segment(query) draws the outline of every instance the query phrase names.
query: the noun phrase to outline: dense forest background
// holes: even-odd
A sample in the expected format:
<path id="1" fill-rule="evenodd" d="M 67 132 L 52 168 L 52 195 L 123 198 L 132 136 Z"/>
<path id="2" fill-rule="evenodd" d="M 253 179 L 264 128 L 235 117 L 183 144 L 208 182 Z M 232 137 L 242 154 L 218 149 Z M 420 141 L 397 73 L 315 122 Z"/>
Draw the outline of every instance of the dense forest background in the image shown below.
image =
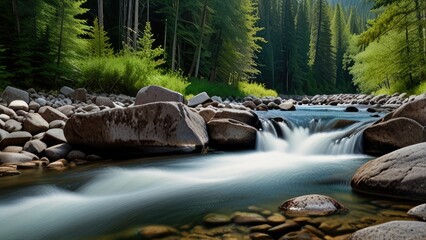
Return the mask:
<path id="1" fill-rule="evenodd" d="M 0 81 L 2 85 L 11 84 L 23 87 L 53 88 L 61 85 L 82 86 L 98 91 L 130 93 L 147 84 L 158 84 L 186 93 L 215 89 L 224 94 L 234 94 L 224 90 L 231 86 L 243 93 L 275 94 L 263 88 L 267 87 L 283 94 L 307 94 L 353 92 L 381 93 L 406 92 L 417 93 L 426 91 L 426 2 L 421 0 L 207 0 L 10 0 L 0 0 Z"/>

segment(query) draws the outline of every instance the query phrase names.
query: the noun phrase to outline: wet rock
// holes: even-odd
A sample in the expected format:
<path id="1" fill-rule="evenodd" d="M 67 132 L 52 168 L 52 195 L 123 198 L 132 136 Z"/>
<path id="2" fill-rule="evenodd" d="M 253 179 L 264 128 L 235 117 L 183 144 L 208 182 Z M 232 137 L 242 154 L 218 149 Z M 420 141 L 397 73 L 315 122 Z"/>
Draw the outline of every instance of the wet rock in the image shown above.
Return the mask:
<path id="1" fill-rule="evenodd" d="M 101 157 L 101 156 L 93 154 L 88 154 L 90 155 L 87 155 L 86 159 L 89 161 L 100 161 L 104 159 Z"/>
<path id="2" fill-rule="evenodd" d="M 286 215 L 295 216 L 321 216 L 328 215 L 340 212 L 345 212 L 348 210 L 344 206 L 335 200 L 327 196 L 312 194 L 314 195 L 307 195 L 294 198 L 287 201 L 282 204 L 280 208 Z"/>
<path id="3" fill-rule="evenodd" d="M 227 215 L 213 214 L 208 214 L 203 218 L 203 222 L 207 225 L 217 226 L 220 225 L 225 225 L 230 223 L 231 221 L 230 217 L 226 216 Z"/>
<path id="4" fill-rule="evenodd" d="M 24 110 L 22 111 L 28 112 L 29 108 L 28 103 L 22 100 L 15 100 L 13 101 L 7 106 L 11 109 L 15 111 L 15 112 L 19 110 Z"/>
<path id="5" fill-rule="evenodd" d="M 46 143 L 52 145 L 62 143 L 66 143 L 67 141 L 65 137 L 63 129 L 57 128 L 52 128 L 54 129 L 49 129 L 44 135 L 41 140 Z"/>
<path id="6" fill-rule="evenodd" d="M 426 141 L 426 132 L 424 131 L 424 127 L 415 121 L 407 118 L 395 118 L 388 121 L 371 126 L 366 129 L 363 134 L 363 148 L 365 153 L 370 155 L 379 156 L 396 150 L 405 147 Z"/>
<path id="7" fill-rule="evenodd" d="M 151 225 L 153 226 L 148 226 L 142 227 L 139 231 L 139 235 L 144 239 L 159 239 L 167 237 L 173 235 L 177 235 L 178 233 L 178 231 L 174 228 L 168 226 L 158 225 Z"/>
<path id="8" fill-rule="evenodd" d="M 84 88 L 79 88 L 77 89 L 76 89 L 72 95 L 73 100 L 81 102 L 86 102 L 87 100 L 87 90 Z"/>
<path id="9" fill-rule="evenodd" d="M 18 131 L 10 134 L 0 141 L 0 149 L 3 149 L 8 146 L 22 146 L 33 137 L 32 136 L 30 133 L 23 131 Z"/>
<path id="10" fill-rule="evenodd" d="M 192 111 L 186 106 L 181 103 L 171 102 L 160 102 L 149 104 L 121 109 L 113 109 L 92 114 L 75 114 L 67 121 L 64 131 L 67 141 L 71 144 L 88 146 L 110 150 L 116 148 L 133 150 L 139 152 L 180 152 L 203 151 L 208 141 L 208 137 L 206 129 L 206 125 L 202 117 Z"/>
<path id="11" fill-rule="evenodd" d="M 86 159 L 87 156 L 86 155 L 84 152 L 77 150 L 71 150 L 73 151 L 69 152 L 66 158 L 68 161 L 72 161 L 78 159 L 83 160 L 81 159 Z"/>
<path id="12" fill-rule="evenodd" d="M 268 232 L 269 233 L 274 236 L 281 235 L 300 229 L 300 225 L 294 221 L 288 220 L 288 221 L 282 224 L 276 226 L 269 229 Z"/>
<path id="13" fill-rule="evenodd" d="M 253 127 L 238 121 L 231 119 L 213 119 L 207 123 L 210 142 L 212 147 L 220 149 L 229 149 L 233 150 L 238 149 L 254 149 L 256 144 L 257 130 Z"/>
<path id="14" fill-rule="evenodd" d="M 183 95 L 179 93 L 162 87 L 156 86 L 148 86 L 139 90 L 139 91 L 136 96 L 135 102 L 135 106 L 150 103 L 167 101 L 172 102 L 184 103 L 184 99 Z"/>
<path id="15" fill-rule="evenodd" d="M 17 168 L 16 167 L 6 166 L 8 167 L 2 166 L 0 166 L 0 177 L 14 176 L 22 174 L 17 170 Z"/>
<path id="16" fill-rule="evenodd" d="M 60 159 L 58 160 L 53 162 L 47 165 L 47 168 L 52 169 L 62 169 L 66 167 L 67 165 L 68 167 L 68 162 L 64 159 Z"/>
<path id="17" fill-rule="evenodd" d="M 23 90 L 8 86 L 3 92 L 2 98 L 4 99 L 2 100 L 8 104 L 15 100 L 21 100 L 27 103 L 29 103 L 30 99 L 29 97 L 29 93 Z"/>
<path id="18" fill-rule="evenodd" d="M 250 239 L 255 240 L 272 240 L 274 239 L 270 236 L 268 234 L 255 232 L 256 233 L 252 233 L 249 235 Z"/>
<path id="19" fill-rule="evenodd" d="M 5 164 L 11 164 L 25 162 L 29 162 L 33 160 L 32 158 L 23 154 L 18 153 L 0 152 L 0 163 Z"/>
<path id="20" fill-rule="evenodd" d="M 407 214 L 411 216 L 415 217 L 424 221 L 426 221 L 426 204 L 422 204 L 422 205 L 417 206 L 409 210 Z"/>
<path id="21" fill-rule="evenodd" d="M 233 109 L 223 109 L 223 110 L 216 112 L 216 113 L 213 119 L 230 119 L 238 121 L 254 127 L 258 124 L 259 119 L 257 115 L 254 112 L 250 111 L 241 110 Z"/>
<path id="22" fill-rule="evenodd" d="M 5 130 L 11 133 L 12 132 L 21 131 L 22 129 L 22 123 L 19 122 L 13 119 L 10 119 L 6 121 L 4 126 L 4 130 Z"/>
<path id="23" fill-rule="evenodd" d="M 353 189 L 357 191 L 373 194 L 391 196 L 409 199 L 415 199 L 426 200 L 426 167 L 424 160 L 426 157 L 426 143 L 416 144 L 393 152 L 376 159 L 368 162 L 359 168 L 353 177 L 351 183 Z"/>
<path id="24" fill-rule="evenodd" d="M 242 103 L 242 105 L 251 109 L 251 110 L 255 110 L 256 108 L 256 104 L 254 102 L 250 101 L 246 101 Z"/>
<path id="25" fill-rule="evenodd" d="M 392 118 L 398 118 L 403 117 L 411 119 L 415 121 L 416 121 L 423 126 L 426 126 L 426 98 L 421 98 L 421 99 L 405 104 L 399 108 L 393 113 Z"/>
<path id="26" fill-rule="evenodd" d="M 201 104 L 204 104 L 208 102 L 212 102 L 211 98 L 209 96 L 206 92 L 203 92 L 195 96 L 189 100 L 187 105 L 190 107 L 195 107 Z"/>
<path id="27" fill-rule="evenodd" d="M 41 107 L 38 112 L 46 121 L 50 123 L 51 122 L 55 120 L 64 120 L 64 121 L 68 119 L 68 117 L 61 112 L 49 106 L 43 106 L 45 107 Z"/>
<path id="28" fill-rule="evenodd" d="M 24 151 L 27 151 L 39 155 L 37 154 L 41 154 L 47 147 L 47 145 L 43 142 L 39 140 L 33 140 L 26 142 L 23 148 Z"/>
<path id="29" fill-rule="evenodd" d="M 267 233 L 267 232 L 271 227 L 272 229 L 272 226 L 268 224 L 260 224 L 262 225 L 258 225 L 250 227 L 250 232 L 254 232 Z"/>
<path id="30" fill-rule="evenodd" d="M 275 213 L 277 214 L 273 214 L 273 215 L 268 217 L 267 219 L 268 223 L 274 226 L 277 225 L 284 223 L 286 220 L 286 219 L 283 215 L 279 214 Z"/>
<path id="31" fill-rule="evenodd" d="M 279 109 L 279 105 L 274 102 L 269 102 L 267 106 L 269 110 Z"/>
<path id="32" fill-rule="evenodd" d="M 322 239 L 318 237 L 309 231 L 305 230 L 299 230 L 301 231 L 292 232 L 288 233 L 280 238 L 278 239 L 281 240 L 318 240 Z"/>
<path id="33" fill-rule="evenodd" d="M 32 134 L 36 134 L 48 130 L 49 126 L 49 125 L 47 122 L 40 114 L 36 113 L 28 113 L 23 121 L 23 128 L 24 130 L 29 132 Z"/>
<path id="34" fill-rule="evenodd" d="M 259 111 L 268 111 L 268 108 L 266 104 L 260 103 L 262 104 L 257 105 L 256 110 Z"/>
<path id="35" fill-rule="evenodd" d="M 23 149 L 23 147 L 19 146 L 8 146 L 1 151 L 6 152 L 11 152 L 18 153 L 22 151 Z"/>
<path id="36" fill-rule="evenodd" d="M 66 143 L 62 143 L 45 149 L 45 154 L 47 158 L 51 161 L 54 161 L 60 159 L 64 159 L 72 149 L 71 145 L 70 145 Z"/>
<path id="37" fill-rule="evenodd" d="M 36 169 L 40 167 L 37 163 L 33 162 L 24 162 L 22 163 L 16 163 L 17 169 L 21 170 L 30 169 Z"/>
<path id="38" fill-rule="evenodd" d="M 348 106 L 345 110 L 345 112 L 359 112 L 359 109 L 354 106 Z"/>
<path id="39" fill-rule="evenodd" d="M 264 217 L 260 215 L 255 213 L 241 212 L 237 212 L 233 215 L 232 220 L 233 222 L 237 224 L 244 225 L 254 225 L 267 223 L 267 221 Z"/>
<path id="40" fill-rule="evenodd" d="M 374 240 L 379 239 L 394 240 L 398 240 L 402 239 L 407 240 L 413 240 L 426 239 L 426 223 L 422 222 L 410 221 L 393 221 L 387 223 L 374 226 L 366 228 L 359 230 L 350 236 L 349 240 Z"/>

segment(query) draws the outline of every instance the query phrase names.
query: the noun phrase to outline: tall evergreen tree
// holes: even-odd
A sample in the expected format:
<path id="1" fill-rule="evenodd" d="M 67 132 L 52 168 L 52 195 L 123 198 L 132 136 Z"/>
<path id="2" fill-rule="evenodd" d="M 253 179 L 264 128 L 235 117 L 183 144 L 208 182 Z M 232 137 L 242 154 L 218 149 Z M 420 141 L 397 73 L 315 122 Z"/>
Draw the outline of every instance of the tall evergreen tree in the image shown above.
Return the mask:
<path id="1" fill-rule="evenodd" d="M 330 20 L 328 10 L 328 6 L 325 0 L 315 0 L 312 16 L 313 22 L 312 22 L 310 46 L 309 57 L 309 63 L 312 69 L 318 90 L 323 92 L 330 93 L 335 91 L 335 55 L 332 50 L 331 39 Z"/>
<path id="2" fill-rule="evenodd" d="M 334 10 L 334 13 L 331 25 L 331 29 L 332 37 L 331 42 L 335 56 L 336 64 L 335 62 L 336 68 L 336 84 L 337 89 L 341 90 L 345 90 L 347 88 L 347 84 L 350 80 L 345 79 L 345 75 L 343 67 L 343 58 L 345 53 L 347 49 L 348 41 L 348 36 L 346 30 L 345 23 L 345 19 L 343 10 L 339 4 L 337 4 Z"/>
<path id="3" fill-rule="evenodd" d="M 292 10 L 292 0 L 284 0 L 282 7 L 282 21 L 281 25 L 282 31 L 282 50 L 281 48 L 283 70 L 281 78 L 283 82 L 283 92 L 287 93 L 294 92 L 294 87 L 292 81 L 293 76 L 294 72 L 295 62 L 295 27 L 294 18 Z"/>
<path id="4" fill-rule="evenodd" d="M 88 35 L 90 39 L 86 40 L 88 41 L 87 46 L 87 50 L 89 55 L 97 57 L 105 57 L 112 56 L 113 54 L 113 49 L 106 31 L 105 31 L 103 26 L 98 23 L 100 22 L 96 17 L 93 22 L 94 26 L 90 27 L 90 32 L 89 30 Z"/>

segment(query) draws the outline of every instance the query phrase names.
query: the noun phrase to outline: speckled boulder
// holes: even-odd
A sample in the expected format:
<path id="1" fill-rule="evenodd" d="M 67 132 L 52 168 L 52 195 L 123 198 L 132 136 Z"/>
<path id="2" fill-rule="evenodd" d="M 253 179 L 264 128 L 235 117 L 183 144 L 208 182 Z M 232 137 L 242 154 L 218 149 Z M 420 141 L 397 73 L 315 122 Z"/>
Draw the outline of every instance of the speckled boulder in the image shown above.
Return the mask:
<path id="1" fill-rule="evenodd" d="M 422 205 L 417 206 L 411 209 L 406 213 L 409 215 L 415 217 L 424 221 L 426 221 L 426 204 L 422 204 Z"/>
<path id="2" fill-rule="evenodd" d="M 323 216 L 332 214 L 340 212 L 347 212 L 348 210 L 341 204 L 335 200 L 327 196 L 314 194 L 312 195 L 307 195 L 294 198 L 289 200 L 285 202 L 279 207 L 286 215 L 295 216 Z"/>
<path id="3" fill-rule="evenodd" d="M 354 175 L 351 182 L 352 188 L 357 191 L 377 195 L 382 195 L 408 199 L 413 199 L 426 200 L 426 165 L 425 161 L 426 157 L 426 143 L 422 143 L 404 148 L 393 152 L 376 159 L 368 162 L 359 168 Z"/>
<path id="4" fill-rule="evenodd" d="M 387 223 L 362 229 L 356 232 L 350 236 L 349 240 L 403 240 L 417 240 L 426 239 L 426 223 L 422 222 L 410 221 L 393 221 Z"/>
<path id="5" fill-rule="evenodd" d="M 140 89 L 136 96 L 135 103 L 135 105 L 141 105 L 149 103 L 165 101 L 178 102 L 183 103 L 184 99 L 183 95 L 177 92 L 158 86 L 147 86 L 141 89 Z"/>
<path id="6" fill-rule="evenodd" d="M 424 126 L 426 126 L 426 98 L 422 98 L 414 101 L 403 105 L 394 112 L 392 116 L 393 118 L 404 117 L 412 119 L 416 121 L 420 124 Z"/>
<path id="7" fill-rule="evenodd" d="M 81 145 L 110 150 L 111 149 L 127 149 L 135 153 L 146 152 L 157 152 L 161 153 L 174 152 L 181 152 L 202 151 L 208 143 L 208 137 L 205 122 L 201 116 L 191 111 L 188 107 L 181 103 L 171 102 L 159 102 L 121 109 L 113 109 L 96 113 L 88 114 L 74 114 L 67 122 L 64 129 L 64 133 L 67 141 L 73 145 Z"/>

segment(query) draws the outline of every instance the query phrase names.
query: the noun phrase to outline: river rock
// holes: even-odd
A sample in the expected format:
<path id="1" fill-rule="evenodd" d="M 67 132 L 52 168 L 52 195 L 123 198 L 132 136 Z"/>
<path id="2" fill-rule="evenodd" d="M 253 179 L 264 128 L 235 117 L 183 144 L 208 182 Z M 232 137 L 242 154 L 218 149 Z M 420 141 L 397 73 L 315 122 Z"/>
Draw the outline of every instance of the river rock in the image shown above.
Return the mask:
<path id="1" fill-rule="evenodd" d="M 33 160 L 32 157 L 30 157 L 26 155 L 18 153 L 2 152 L 0 152 L 0 163 L 5 164 L 9 164 L 25 162 L 29 162 Z"/>
<path id="2" fill-rule="evenodd" d="M 58 110 L 53 108 L 49 106 L 43 106 L 45 107 L 41 107 L 38 112 L 46 121 L 50 123 L 51 122 L 55 120 L 64 120 L 64 121 L 68 119 L 68 117 Z"/>
<path id="3" fill-rule="evenodd" d="M 63 129 L 65 126 L 66 122 L 62 120 L 55 120 L 49 123 L 49 129 L 60 128 L 58 129 Z"/>
<path id="4" fill-rule="evenodd" d="M 231 222 L 231 218 L 225 215 L 217 214 L 208 214 L 203 218 L 203 222 L 207 225 L 212 226 L 217 226 L 229 224 Z"/>
<path id="5" fill-rule="evenodd" d="M 262 216 L 256 213 L 241 212 L 237 212 L 233 215 L 232 220 L 233 222 L 237 224 L 244 225 L 254 225 L 263 224 L 267 223 L 267 220 Z"/>
<path id="6" fill-rule="evenodd" d="M 16 166 L 4 166 L 0 167 L 0 177 L 14 176 L 19 175 L 20 175 L 20 174 L 19 170 L 18 172 Z"/>
<path id="7" fill-rule="evenodd" d="M 201 104 L 207 103 L 208 102 L 212 102 L 211 98 L 209 96 L 206 92 L 202 92 L 192 98 L 188 101 L 188 106 L 191 107 L 195 107 Z"/>
<path id="8" fill-rule="evenodd" d="M 0 113 L 4 114 L 8 116 L 10 117 L 8 118 L 13 118 L 17 116 L 17 114 L 11 109 L 2 105 L 0 105 Z M 9 120 L 7 119 L 2 119 L 5 120 Z"/>
<path id="9" fill-rule="evenodd" d="M 26 142 L 23 148 L 24 151 L 27 151 L 34 154 L 41 154 L 47 147 L 46 143 L 45 143 L 40 140 L 29 140 L 31 141 Z"/>
<path id="10" fill-rule="evenodd" d="M 7 132 L 12 132 L 21 131 L 22 129 L 22 123 L 19 122 L 13 119 L 10 119 L 6 121 L 4 126 L 4 130 L 9 131 Z"/>
<path id="11" fill-rule="evenodd" d="M 198 113 L 201 117 L 202 116 L 206 123 L 210 121 L 215 115 L 217 111 L 212 108 L 205 108 L 201 109 Z"/>
<path id="12" fill-rule="evenodd" d="M 415 121 L 407 118 L 394 118 L 394 119 L 371 126 L 366 129 L 363 134 L 363 145 L 364 153 L 376 156 L 380 156 L 387 153 L 391 152 L 404 147 L 423 142 L 426 140 L 426 132 L 424 131 L 424 127 Z"/>
<path id="13" fill-rule="evenodd" d="M 84 88 L 79 88 L 77 89 L 76 89 L 72 95 L 73 100 L 81 102 L 86 102 L 87 100 L 87 90 Z"/>
<path id="14" fill-rule="evenodd" d="M 426 166 L 425 162 L 426 156 L 426 143 L 421 143 L 398 150 L 366 163 L 358 169 L 352 179 L 351 184 L 354 190 L 367 193 L 398 197 L 408 199 L 415 199 L 426 200 Z"/>
<path id="15" fill-rule="evenodd" d="M 135 105 L 141 105 L 149 103 L 166 101 L 183 103 L 184 99 L 183 95 L 177 92 L 158 86 L 147 86 L 141 89 L 140 89 L 136 96 L 135 103 Z"/>
<path id="16" fill-rule="evenodd" d="M 110 108 L 114 108 L 115 106 L 113 102 L 110 98 L 106 97 L 98 96 L 97 98 L 96 96 L 95 104 L 98 106 L 105 106 Z"/>
<path id="17" fill-rule="evenodd" d="M 212 146 L 219 149 L 229 149 L 233 150 L 238 149 L 254 149 L 256 144 L 257 129 L 244 123 L 231 119 L 214 119 L 209 121 L 207 125 L 210 138 Z"/>
<path id="18" fill-rule="evenodd" d="M 359 109 L 354 106 L 348 106 L 347 108 L 346 106 L 345 112 L 359 112 Z"/>
<path id="19" fill-rule="evenodd" d="M 45 154 L 46 156 L 51 162 L 60 159 L 64 159 L 72 149 L 72 146 L 66 143 L 62 143 L 45 149 Z"/>
<path id="20" fill-rule="evenodd" d="M 294 105 L 292 101 L 287 101 L 283 103 L 282 103 L 278 106 L 280 110 L 285 111 L 295 111 L 296 109 L 296 107 Z"/>
<path id="21" fill-rule="evenodd" d="M 0 142 L 2 140 L 9 135 L 9 132 L 6 131 L 0 128 Z"/>
<path id="22" fill-rule="evenodd" d="M 0 141 L 0 149 L 3 149 L 8 146 L 22 146 L 28 141 L 32 138 L 32 135 L 29 133 L 25 131 L 18 131 L 10 134 Z"/>
<path id="23" fill-rule="evenodd" d="M 40 114 L 36 113 L 28 113 L 25 118 L 23 122 L 23 128 L 24 130 L 29 132 L 32 134 L 36 134 L 42 132 L 43 132 L 49 129 L 49 125 L 47 122 Z"/>
<path id="24" fill-rule="evenodd" d="M 273 238 L 267 234 L 266 233 L 254 232 L 255 233 L 251 233 L 249 236 L 251 240 L 273 240 Z"/>
<path id="25" fill-rule="evenodd" d="M 244 123 L 253 127 L 254 127 L 258 124 L 259 120 L 258 116 L 252 111 L 241 110 L 233 109 L 223 109 L 219 111 L 218 111 L 213 118 L 214 119 L 231 119 Z"/>
<path id="26" fill-rule="evenodd" d="M 64 114 L 67 117 L 71 117 L 74 113 L 74 111 L 76 107 L 72 105 L 64 105 L 64 106 L 57 108 L 57 110 Z"/>
<path id="27" fill-rule="evenodd" d="M 64 95 L 64 96 L 71 97 L 74 93 L 75 90 L 69 87 L 65 86 L 64 86 L 60 89 L 60 93 Z"/>
<path id="28" fill-rule="evenodd" d="M 159 102 L 121 109 L 114 109 L 92 114 L 75 114 L 68 121 L 64 129 L 65 136 L 70 144 L 89 146 L 98 148 L 109 149 L 114 148 L 135 150 L 138 152 L 188 152 L 196 150 L 203 150 L 208 141 L 208 137 L 206 129 L 206 125 L 202 117 L 192 111 L 182 103 L 170 102 Z"/>
<path id="29" fill-rule="evenodd" d="M 30 99 L 29 97 L 29 93 L 23 90 L 8 86 L 3 92 L 3 96 L 2 94 L 3 101 L 7 103 L 8 104 L 15 100 L 21 100 L 27 103 L 29 103 Z"/>
<path id="30" fill-rule="evenodd" d="M 22 111 L 28 112 L 29 108 L 28 103 L 22 100 L 15 100 L 13 101 L 7 106 L 11 109 L 15 111 L 15 112 L 19 110 L 24 110 Z"/>
<path id="31" fill-rule="evenodd" d="M 19 146 L 9 146 L 5 147 L 2 151 L 3 152 L 13 152 L 18 153 L 22 151 L 23 149 L 23 147 Z"/>
<path id="32" fill-rule="evenodd" d="M 282 235 L 292 231 L 300 229 L 300 225 L 297 223 L 293 221 L 289 220 L 289 221 L 271 228 L 267 231 L 272 235 Z"/>
<path id="33" fill-rule="evenodd" d="M 63 129 L 57 128 L 52 128 L 54 129 L 49 129 L 44 135 L 41 140 L 46 143 L 49 144 L 56 144 L 68 142 L 67 141 L 65 137 Z"/>
<path id="34" fill-rule="evenodd" d="M 82 160 L 86 159 L 86 154 L 84 152 L 77 150 L 73 150 L 70 152 L 69 153 L 66 158 L 67 160 L 72 161 L 78 159 Z"/>
<path id="35" fill-rule="evenodd" d="M 286 214 L 292 216 L 323 216 L 332 214 L 340 212 L 345 212 L 348 210 L 344 206 L 335 200 L 327 196 L 314 194 L 312 195 L 307 195 L 298 197 L 288 200 L 282 204 L 279 208 Z"/>
<path id="36" fill-rule="evenodd" d="M 411 209 L 406 213 L 409 215 L 415 217 L 424 221 L 426 221 L 426 204 L 422 204 L 422 205 L 417 206 Z"/>
<path id="37" fill-rule="evenodd" d="M 178 233 L 178 231 L 174 228 L 168 226 L 160 225 L 152 225 L 150 226 L 146 226 L 141 228 L 139 231 L 140 236 L 144 239 L 159 239 L 167 237 L 173 235 L 177 235 Z"/>
<path id="38" fill-rule="evenodd" d="M 400 239 L 409 240 L 415 240 L 426 239 L 426 223 L 422 222 L 410 221 L 394 221 L 386 223 L 366 228 L 357 231 L 349 237 L 350 240 L 375 240 L 379 239 L 390 240 L 402 240 Z"/>
<path id="39" fill-rule="evenodd" d="M 420 99 L 403 105 L 399 108 L 393 113 L 392 117 L 395 118 L 403 117 L 412 119 L 416 121 L 423 126 L 426 126 L 426 98 L 422 98 Z"/>

